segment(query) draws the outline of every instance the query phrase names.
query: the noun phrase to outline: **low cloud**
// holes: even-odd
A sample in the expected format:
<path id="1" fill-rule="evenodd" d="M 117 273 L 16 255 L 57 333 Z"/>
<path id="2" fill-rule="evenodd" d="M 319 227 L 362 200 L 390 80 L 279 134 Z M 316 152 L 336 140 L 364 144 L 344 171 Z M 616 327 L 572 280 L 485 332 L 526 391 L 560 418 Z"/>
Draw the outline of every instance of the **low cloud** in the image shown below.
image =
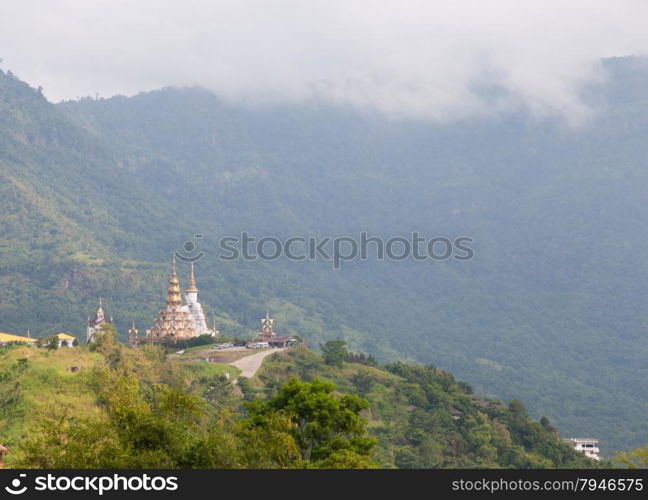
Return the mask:
<path id="1" fill-rule="evenodd" d="M 130 94 L 169 85 L 202 85 L 228 100 L 254 105 L 320 99 L 384 113 L 395 118 L 414 118 L 446 121 L 473 115 L 485 115 L 522 107 L 537 116 L 555 116 L 577 124 L 592 112 L 579 97 L 582 86 L 605 79 L 600 60 L 605 57 L 648 53 L 648 3 L 641 1 L 513 1 L 335 1 L 259 0 L 235 1 L 75 1 L 9 0 L 0 5 L 0 57 L 4 58 L 3 66 L 35 86 L 42 85 L 48 98 L 55 101 L 89 95 Z"/>

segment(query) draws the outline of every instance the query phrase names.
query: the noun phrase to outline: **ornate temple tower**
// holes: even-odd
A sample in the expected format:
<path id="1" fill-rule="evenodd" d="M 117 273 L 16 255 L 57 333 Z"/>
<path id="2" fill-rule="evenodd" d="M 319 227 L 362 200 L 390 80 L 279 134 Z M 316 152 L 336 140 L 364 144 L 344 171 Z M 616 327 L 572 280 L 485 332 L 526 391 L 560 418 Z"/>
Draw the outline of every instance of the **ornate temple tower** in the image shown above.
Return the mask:
<path id="1" fill-rule="evenodd" d="M 194 264 L 190 263 L 190 275 L 187 289 L 185 291 L 186 305 L 181 307 L 181 310 L 188 314 L 194 328 L 198 333 L 198 335 L 210 335 L 214 336 L 218 334 L 216 330 L 211 330 L 208 328 L 204 311 L 197 297 L 198 293 L 198 290 L 196 282 Z"/>
<path id="2" fill-rule="evenodd" d="M 276 334 L 273 330 L 273 325 L 274 319 L 269 317 L 269 311 L 268 311 L 265 318 L 261 319 L 262 328 L 260 333 L 258 334 L 257 339 L 259 341 L 271 341 L 276 338 Z"/>
<path id="3" fill-rule="evenodd" d="M 129 341 L 128 343 L 129 347 L 137 347 L 138 344 L 143 341 L 145 342 L 145 339 L 141 339 L 139 336 L 139 330 L 135 327 L 135 323 L 133 320 L 132 325 L 132 326 L 128 331 L 128 337 Z"/>
<path id="4" fill-rule="evenodd" d="M 87 343 L 96 342 L 97 338 L 97 333 L 101 328 L 103 324 L 112 324 L 112 318 L 111 316 L 110 321 L 106 320 L 102 302 L 102 297 L 99 300 L 99 305 L 94 317 L 92 319 L 88 317 L 86 336 Z"/>
<path id="5" fill-rule="evenodd" d="M 176 270 L 176 262 L 173 258 L 173 267 L 167 290 L 166 308 L 159 313 L 159 317 L 155 320 L 154 325 L 151 329 L 146 329 L 146 343 L 156 343 L 164 340 L 177 341 L 197 336 L 201 334 L 194 328 L 193 323 L 187 311 L 182 309 L 182 302 L 180 288 Z"/>

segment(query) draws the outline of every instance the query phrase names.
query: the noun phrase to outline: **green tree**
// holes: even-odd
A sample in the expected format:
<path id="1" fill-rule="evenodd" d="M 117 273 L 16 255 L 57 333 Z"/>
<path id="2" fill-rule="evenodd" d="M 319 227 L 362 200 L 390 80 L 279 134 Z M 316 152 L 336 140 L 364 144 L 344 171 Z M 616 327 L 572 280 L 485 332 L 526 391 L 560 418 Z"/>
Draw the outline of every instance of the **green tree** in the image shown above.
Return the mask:
<path id="1" fill-rule="evenodd" d="M 294 423 L 288 415 L 280 412 L 271 412 L 264 417 L 263 425 L 259 426 L 254 419 L 245 420 L 237 424 L 235 433 L 239 441 L 238 446 L 241 462 L 250 468 L 282 468 L 297 467 L 302 465 L 299 449 L 293 436 Z"/>
<path id="2" fill-rule="evenodd" d="M 96 334 L 96 342 L 90 345 L 92 350 L 110 350 L 119 346 L 120 344 L 118 340 L 118 332 L 116 328 L 113 324 L 104 323 Z"/>
<path id="3" fill-rule="evenodd" d="M 355 387 L 356 391 L 360 396 L 365 397 L 372 390 L 374 383 L 374 378 L 371 374 L 361 371 L 351 376 L 351 381 Z"/>
<path id="4" fill-rule="evenodd" d="M 341 367 L 344 361 L 348 358 L 349 354 L 346 348 L 346 341 L 340 339 L 336 340 L 331 340 L 319 345 L 321 350 L 326 364 L 329 365 Z"/>
<path id="5" fill-rule="evenodd" d="M 299 378 L 306 381 L 310 381 L 313 377 L 313 373 L 319 368 L 321 362 L 316 359 L 311 359 L 307 358 L 305 359 L 300 359 L 296 360 L 296 370 Z"/>
<path id="6" fill-rule="evenodd" d="M 367 420 L 361 416 L 361 412 L 369 408 L 369 402 L 357 395 L 347 394 L 339 397 L 334 394 L 335 385 L 315 378 L 312 382 L 302 382 L 294 378 L 283 386 L 278 394 L 268 401 L 258 401 L 248 404 L 250 421 L 257 426 L 263 426 L 277 412 L 287 415 L 294 424 L 291 433 L 299 449 L 302 460 L 313 466 L 336 466 L 344 462 L 362 467 L 371 465 L 370 456 L 376 443 L 375 439 L 368 437 L 366 429 Z"/>
<path id="7" fill-rule="evenodd" d="M 617 455 L 616 459 L 623 464 L 632 469 L 644 468 L 648 468 L 648 446 L 644 446 L 627 452 L 621 453 Z"/>
<path id="8" fill-rule="evenodd" d="M 219 410 L 223 410 L 227 408 L 234 408 L 237 403 L 237 398 L 234 393 L 233 386 L 230 380 L 225 375 L 217 375 L 209 379 L 201 381 L 206 385 L 203 391 L 203 398 L 211 404 L 215 408 Z"/>
<path id="9" fill-rule="evenodd" d="M 251 401 L 255 399 L 257 394 L 256 390 L 252 386 L 249 379 L 246 377 L 239 376 L 237 380 L 238 385 L 240 389 L 243 394 L 244 399 L 247 401 Z"/>
<path id="10" fill-rule="evenodd" d="M 122 373 L 123 367 L 118 366 L 97 371 L 98 393 L 103 411 L 90 417 L 76 417 L 63 414 L 43 420 L 21 444 L 20 457 L 15 461 L 18 467 L 55 468 L 262 468 L 293 467 L 302 463 L 298 448 L 291 433 L 294 424 L 290 418 L 278 412 L 268 415 L 262 427 L 253 425 L 249 421 L 213 418 L 208 403 L 181 388 L 158 384 L 151 386 L 142 383 L 134 374 Z"/>
<path id="11" fill-rule="evenodd" d="M 59 341 L 57 337 L 50 337 L 47 341 L 45 345 L 45 347 L 49 350 L 57 350 L 59 347 Z"/>

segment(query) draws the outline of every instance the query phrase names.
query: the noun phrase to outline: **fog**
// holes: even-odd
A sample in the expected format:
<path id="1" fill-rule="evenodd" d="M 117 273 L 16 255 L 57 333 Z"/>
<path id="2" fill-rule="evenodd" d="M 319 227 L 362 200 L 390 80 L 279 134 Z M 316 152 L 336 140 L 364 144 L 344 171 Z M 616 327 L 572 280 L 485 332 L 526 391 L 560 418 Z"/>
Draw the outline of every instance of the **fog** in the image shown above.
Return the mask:
<path id="1" fill-rule="evenodd" d="M 415 118 L 444 121 L 523 108 L 536 117 L 557 117 L 571 123 L 582 123 L 593 111 L 581 100 L 582 86 L 605 80 L 601 58 L 648 52 L 648 3 L 640 1 L 467 1 L 322 1 L 258 0 L 236 1 L 82 1 L 4 0 L 0 7 L 0 55 L 3 69 L 8 69 L 35 86 L 42 86 L 47 97 L 53 101 L 98 95 L 131 94 L 170 85 L 202 85 L 228 100 L 251 105 L 322 100 L 380 112 L 395 118 Z"/>

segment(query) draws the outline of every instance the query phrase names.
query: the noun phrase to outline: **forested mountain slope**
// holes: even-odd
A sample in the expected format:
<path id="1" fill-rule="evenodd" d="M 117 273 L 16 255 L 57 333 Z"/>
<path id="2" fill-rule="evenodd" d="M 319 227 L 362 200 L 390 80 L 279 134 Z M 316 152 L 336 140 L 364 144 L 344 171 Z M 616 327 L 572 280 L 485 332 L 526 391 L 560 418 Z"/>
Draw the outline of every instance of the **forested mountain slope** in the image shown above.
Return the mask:
<path id="1" fill-rule="evenodd" d="M 239 379 L 239 390 L 231 383 L 238 370 L 227 364 L 170 360 L 159 346 L 134 349 L 102 341 L 102 345 L 54 350 L 12 346 L 0 348 L 0 439 L 10 450 L 7 467 L 60 468 L 363 468 L 367 467 L 406 468 L 487 467 L 496 468 L 595 468 L 599 465 L 566 445 L 547 419 L 534 423 L 518 400 L 507 407 L 497 400 L 476 398 L 465 383 L 456 381 L 452 375 L 435 368 L 398 363 L 382 367 L 352 361 L 331 367 L 318 355 L 302 347 L 289 353 L 276 353 L 267 358 L 258 378 Z M 302 427 L 308 428 L 306 442 L 300 434 Z"/>
<path id="2" fill-rule="evenodd" d="M 648 195 L 648 144 L 648 69 L 644 59 L 608 61 L 609 81 L 586 92 L 598 113 L 579 129 L 518 114 L 448 123 L 400 122 L 316 103 L 257 109 L 232 106 L 203 89 L 165 89 L 133 96 L 52 104 L 11 75 L 0 75 L 0 168 L 2 196 L 0 284 L 0 331 L 80 332 L 98 297 L 103 295 L 123 335 L 132 318 L 144 329 L 162 307 L 170 254 L 195 234 L 205 234 L 199 245 L 207 255 L 197 263 L 201 299 L 224 332 L 239 334 L 256 331 L 258 320 L 269 306 L 279 330 L 319 340 L 339 337 L 385 361 L 400 358 L 425 362 L 453 371 L 482 393 L 523 400 L 533 416 L 547 415 L 565 435 L 597 436 L 605 453 L 646 441 L 646 371 L 648 312 L 646 307 Z M 217 238 L 238 235 L 242 230 L 256 236 L 358 236 L 362 230 L 384 238 L 418 232 L 426 236 L 472 236 L 475 255 L 471 261 L 358 261 L 345 263 L 336 271 L 328 261 L 227 262 L 218 258 Z"/>

